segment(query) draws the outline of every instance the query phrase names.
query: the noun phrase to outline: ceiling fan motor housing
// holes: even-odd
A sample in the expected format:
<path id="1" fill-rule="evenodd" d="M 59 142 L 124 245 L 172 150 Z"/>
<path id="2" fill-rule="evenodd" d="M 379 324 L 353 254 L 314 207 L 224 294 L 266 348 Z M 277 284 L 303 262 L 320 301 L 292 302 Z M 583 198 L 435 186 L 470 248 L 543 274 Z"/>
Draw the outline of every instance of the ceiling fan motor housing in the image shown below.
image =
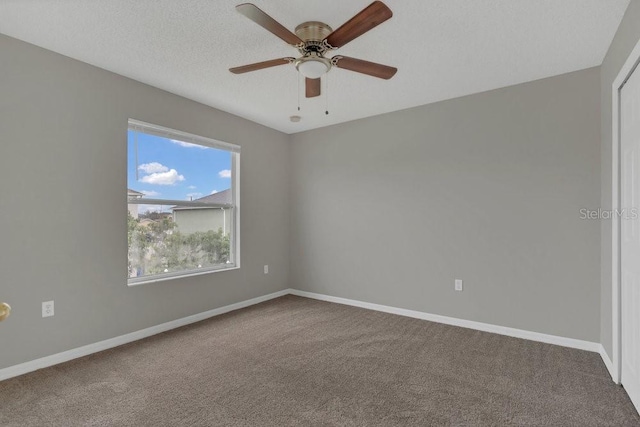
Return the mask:
<path id="1" fill-rule="evenodd" d="M 320 42 L 333 32 L 332 28 L 328 25 L 324 23 L 317 21 L 309 21 L 303 23 L 299 25 L 295 28 L 295 33 L 298 37 L 304 41 L 316 41 Z"/>
<path id="2" fill-rule="evenodd" d="M 331 34 L 333 30 L 330 26 L 324 23 L 316 21 L 308 21 L 297 26 L 295 30 L 296 35 L 303 41 L 302 45 L 298 47 L 299 51 L 303 55 L 314 52 L 322 55 L 328 50 L 328 46 L 323 42 L 329 34 Z"/>
<path id="3" fill-rule="evenodd" d="M 294 61 L 296 68 L 306 77 L 314 79 L 320 77 L 324 74 L 329 71 L 332 65 L 330 59 L 324 57 L 324 53 L 329 49 L 322 41 L 333 31 L 331 27 L 324 23 L 316 21 L 308 21 L 296 26 L 295 33 L 303 42 L 298 48 L 302 56 Z"/>

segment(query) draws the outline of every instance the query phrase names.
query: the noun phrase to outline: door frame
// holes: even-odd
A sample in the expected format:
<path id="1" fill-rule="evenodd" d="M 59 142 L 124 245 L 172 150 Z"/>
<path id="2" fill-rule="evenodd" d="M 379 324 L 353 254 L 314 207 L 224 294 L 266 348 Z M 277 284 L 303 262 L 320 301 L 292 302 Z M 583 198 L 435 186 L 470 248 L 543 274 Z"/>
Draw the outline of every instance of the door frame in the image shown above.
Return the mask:
<path id="1" fill-rule="evenodd" d="M 621 170 L 620 166 L 621 160 L 620 103 L 620 94 L 623 86 L 640 64 L 640 40 L 639 40 L 618 74 L 612 85 L 612 205 L 612 209 L 617 210 L 621 209 Z M 620 217 L 615 213 L 611 215 L 612 239 L 611 243 L 612 255 L 612 274 L 611 278 L 612 288 L 612 377 L 615 383 L 621 384 L 621 319 L 621 238 Z"/>

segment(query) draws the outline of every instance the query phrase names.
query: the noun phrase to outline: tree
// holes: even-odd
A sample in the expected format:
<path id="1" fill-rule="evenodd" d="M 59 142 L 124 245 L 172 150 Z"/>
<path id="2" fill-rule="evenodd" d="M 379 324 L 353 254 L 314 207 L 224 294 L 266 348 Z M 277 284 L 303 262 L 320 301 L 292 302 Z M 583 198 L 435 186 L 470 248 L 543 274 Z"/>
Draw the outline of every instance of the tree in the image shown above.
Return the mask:
<path id="1" fill-rule="evenodd" d="M 136 219 L 128 214 L 129 276 L 133 277 L 156 274 L 172 271 L 194 270 L 203 267 L 227 263 L 230 255 L 230 239 L 221 228 L 217 231 L 211 230 L 182 234 L 171 217 L 161 213 L 146 213 L 142 218 L 152 221 L 142 224 L 140 219 Z"/>

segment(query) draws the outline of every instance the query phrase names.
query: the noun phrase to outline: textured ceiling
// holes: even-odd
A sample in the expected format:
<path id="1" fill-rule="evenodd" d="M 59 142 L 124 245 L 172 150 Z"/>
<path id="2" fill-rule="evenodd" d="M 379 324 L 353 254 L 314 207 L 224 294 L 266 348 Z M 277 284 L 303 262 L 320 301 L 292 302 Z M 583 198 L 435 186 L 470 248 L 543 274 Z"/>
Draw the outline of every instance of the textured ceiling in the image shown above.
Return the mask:
<path id="1" fill-rule="evenodd" d="M 520 83 L 600 65 L 630 0 L 384 0 L 395 14 L 391 19 L 334 53 L 396 66 L 400 71 L 388 81 L 333 68 L 328 75 L 328 97 L 301 100 L 301 112 L 297 113 L 297 74 L 293 66 L 287 65 L 240 75 L 232 75 L 227 68 L 297 54 L 293 48 L 235 11 L 234 6 L 244 0 L 0 0 L 0 33 L 5 34 L 252 120 L 287 133 L 292 133 Z M 371 0 L 289 0 L 275 1 L 253 0 L 255 4 L 292 31 L 301 21 L 316 20 L 325 22 L 335 29 L 369 4 Z M 291 123 L 288 117 L 294 114 L 302 115 L 300 123 Z M 324 114 L 327 101 L 330 115 Z"/>

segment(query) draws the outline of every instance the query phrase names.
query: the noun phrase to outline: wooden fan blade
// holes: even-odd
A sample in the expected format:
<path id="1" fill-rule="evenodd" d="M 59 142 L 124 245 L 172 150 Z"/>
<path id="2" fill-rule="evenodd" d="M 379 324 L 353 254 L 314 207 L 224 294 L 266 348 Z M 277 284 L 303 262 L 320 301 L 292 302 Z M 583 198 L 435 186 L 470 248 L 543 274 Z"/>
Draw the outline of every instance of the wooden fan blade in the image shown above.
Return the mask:
<path id="1" fill-rule="evenodd" d="M 326 38 L 326 42 L 334 48 L 339 48 L 377 26 L 392 17 L 393 13 L 385 4 L 380 1 L 375 1 L 340 27 L 334 31 Z"/>
<path id="2" fill-rule="evenodd" d="M 287 43 L 295 46 L 303 42 L 300 38 L 286 28 L 256 6 L 250 3 L 245 3 L 236 6 L 236 10 L 240 13 L 253 21 L 275 35 L 283 40 Z"/>
<path id="3" fill-rule="evenodd" d="M 337 56 L 333 58 L 336 67 L 372 76 L 384 79 L 389 79 L 395 75 L 397 71 L 397 68 L 384 65 L 363 60 L 341 56 Z"/>
<path id="4" fill-rule="evenodd" d="M 240 74 L 272 67 L 291 63 L 295 58 L 279 58 L 281 59 L 276 59 L 257 63 L 236 67 L 228 69 L 229 71 L 235 74 Z"/>
<path id="5" fill-rule="evenodd" d="M 306 92 L 306 97 L 309 98 L 320 96 L 321 92 L 321 78 L 314 79 L 306 78 L 305 83 L 306 89 L 305 94 Z"/>

